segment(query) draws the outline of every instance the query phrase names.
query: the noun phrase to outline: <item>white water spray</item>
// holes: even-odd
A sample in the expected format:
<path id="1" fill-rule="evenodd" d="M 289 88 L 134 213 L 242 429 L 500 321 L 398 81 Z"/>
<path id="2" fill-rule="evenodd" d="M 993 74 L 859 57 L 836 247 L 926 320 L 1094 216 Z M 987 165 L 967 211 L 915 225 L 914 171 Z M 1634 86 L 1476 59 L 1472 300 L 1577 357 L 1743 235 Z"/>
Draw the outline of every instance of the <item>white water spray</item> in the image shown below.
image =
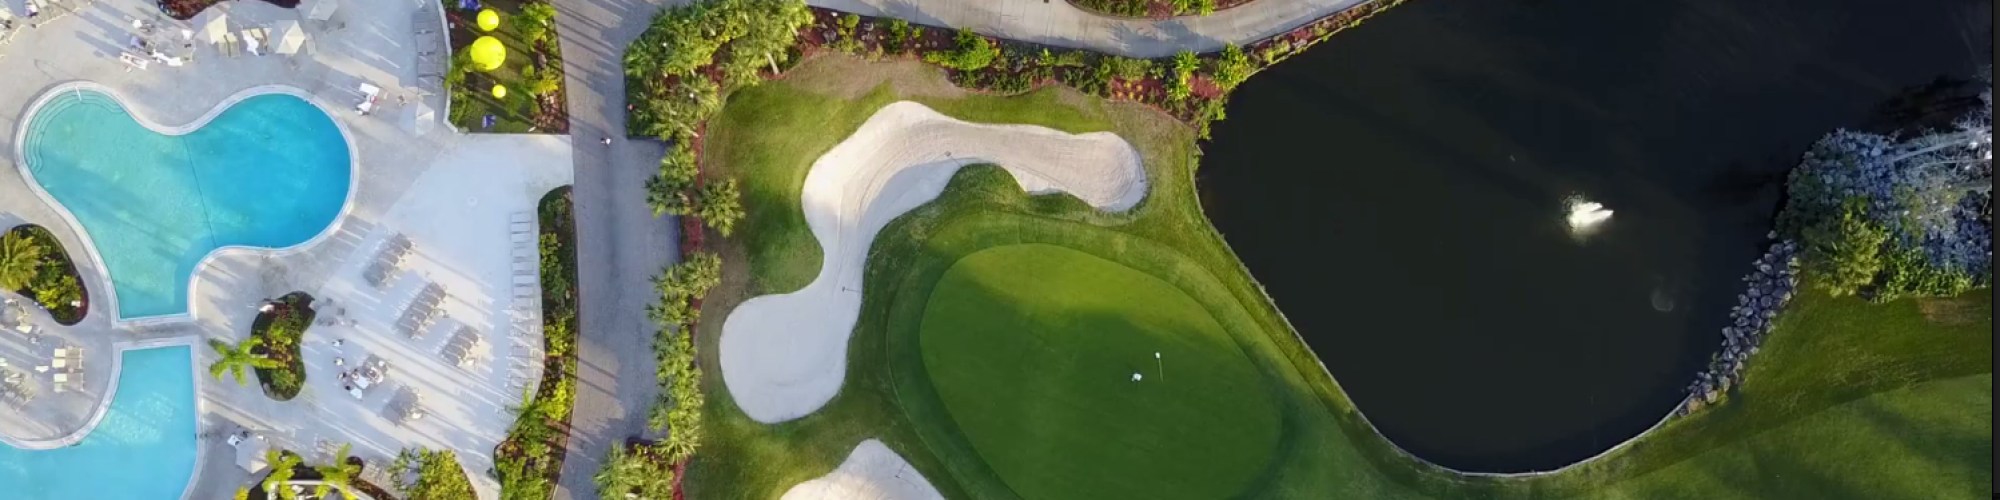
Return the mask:
<path id="1" fill-rule="evenodd" d="M 1586 200 L 1581 195 L 1568 197 L 1565 201 L 1567 212 L 1565 221 L 1572 236 L 1580 239 L 1586 237 L 1595 232 L 1613 215 L 1613 211 L 1606 208 L 1603 204 Z"/>

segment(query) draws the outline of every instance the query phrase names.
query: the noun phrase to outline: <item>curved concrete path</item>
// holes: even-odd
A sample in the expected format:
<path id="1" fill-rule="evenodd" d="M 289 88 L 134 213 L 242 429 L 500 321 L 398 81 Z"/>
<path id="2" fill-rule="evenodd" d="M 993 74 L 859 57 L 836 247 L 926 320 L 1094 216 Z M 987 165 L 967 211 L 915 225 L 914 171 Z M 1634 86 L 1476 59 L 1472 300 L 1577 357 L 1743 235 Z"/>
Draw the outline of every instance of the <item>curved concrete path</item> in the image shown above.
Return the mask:
<path id="1" fill-rule="evenodd" d="M 735 308 L 723 323 L 719 345 L 720 367 L 724 382 L 736 403 L 755 421 L 774 423 L 799 418 L 818 410 L 838 393 L 846 373 L 848 339 L 858 319 L 866 258 L 877 233 L 897 217 L 940 196 L 961 165 L 995 163 L 1012 175 L 1023 190 L 1035 193 L 1065 192 L 1103 211 L 1124 211 L 1136 205 L 1146 194 L 1148 184 L 1139 154 L 1128 142 L 1109 132 L 1071 134 L 1039 126 L 971 123 L 951 118 L 915 102 L 899 101 L 879 109 L 851 135 L 816 160 L 805 177 L 800 203 L 806 221 L 824 253 L 823 266 L 814 281 L 796 292 L 753 297 Z"/>
<path id="2" fill-rule="evenodd" d="M 1166 57 L 1183 50 L 1206 52 L 1219 50 L 1226 42 L 1244 46 L 1369 1 L 1365 0 L 1259 0 L 1209 15 L 1159 19 L 1113 17 L 1084 11 L 1063 0 L 807 0 L 810 5 L 868 15 L 898 18 L 921 24 L 969 29 L 991 36 L 1142 58 Z"/>

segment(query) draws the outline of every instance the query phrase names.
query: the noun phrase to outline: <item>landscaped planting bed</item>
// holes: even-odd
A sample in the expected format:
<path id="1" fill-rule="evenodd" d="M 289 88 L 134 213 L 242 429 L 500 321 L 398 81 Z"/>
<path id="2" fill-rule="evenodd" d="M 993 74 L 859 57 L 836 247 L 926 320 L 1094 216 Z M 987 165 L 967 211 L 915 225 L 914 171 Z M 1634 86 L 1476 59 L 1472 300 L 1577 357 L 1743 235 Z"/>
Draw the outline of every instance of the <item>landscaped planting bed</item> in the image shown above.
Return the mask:
<path id="1" fill-rule="evenodd" d="M 90 302 L 87 290 L 81 283 L 81 278 L 74 263 L 57 238 L 45 228 L 30 223 L 11 228 L 4 236 L 5 249 L 0 247 L 0 282 L 9 285 L 18 294 L 31 299 L 48 311 L 57 323 L 67 326 L 81 322 L 87 314 Z"/>
<path id="2" fill-rule="evenodd" d="M 470 132 L 563 134 L 568 129 L 560 48 L 554 22 L 555 10 L 546 0 L 486 0 L 479 2 L 480 10 L 460 9 L 456 0 L 443 0 L 442 4 L 448 23 L 449 45 L 453 55 L 445 79 L 450 101 L 450 122 L 461 130 Z M 483 72 L 473 67 L 468 47 L 482 36 L 494 36 L 506 49 L 505 61 L 499 68 Z M 490 9 L 499 14 L 499 23 L 494 31 L 482 31 L 477 25 L 478 12 Z M 493 90 L 495 84 L 507 89 L 503 97 L 495 97 Z"/>
<path id="3" fill-rule="evenodd" d="M 577 310 L 575 236 L 570 187 L 565 186 L 547 193 L 539 204 L 543 331 L 545 360 L 543 376 L 534 393 L 517 410 L 516 423 L 495 450 L 496 470 L 502 484 L 502 498 L 510 500 L 544 500 L 550 497 L 559 478 L 569 436 L 568 424 L 573 402 L 577 362 L 575 351 Z"/>
<path id="4" fill-rule="evenodd" d="M 270 311 L 261 313 L 252 321 L 251 336 L 262 340 L 255 353 L 276 362 L 277 366 L 273 368 L 257 367 L 255 371 L 265 394 L 275 400 L 289 401 L 298 395 L 306 378 L 300 347 L 303 335 L 311 325 L 317 314 L 311 306 L 314 298 L 303 292 L 292 292 L 270 303 Z"/>

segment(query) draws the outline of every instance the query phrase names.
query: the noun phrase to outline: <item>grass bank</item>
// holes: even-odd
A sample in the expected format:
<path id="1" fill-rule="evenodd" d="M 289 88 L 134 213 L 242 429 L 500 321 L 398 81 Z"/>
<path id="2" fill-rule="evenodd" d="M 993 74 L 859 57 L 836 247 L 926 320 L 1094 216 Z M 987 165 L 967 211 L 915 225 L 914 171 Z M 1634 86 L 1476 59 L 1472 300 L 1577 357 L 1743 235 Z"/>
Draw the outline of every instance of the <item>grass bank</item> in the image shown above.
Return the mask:
<path id="1" fill-rule="evenodd" d="M 1159 278 L 1200 303 L 1252 362 L 1276 404 L 1283 431 L 1270 460 L 1241 491 L 1241 496 L 1267 498 L 1571 497 L 1662 498 L 1690 496 L 1741 498 L 1793 497 L 1802 488 L 1828 498 L 1986 498 L 1990 488 L 1990 417 L 1991 398 L 1974 395 L 1991 374 L 1991 293 L 1983 290 L 1958 300 L 1873 304 L 1809 293 L 1797 298 L 1731 403 L 1673 422 L 1631 447 L 1559 474 L 1523 479 L 1464 477 L 1432 469 L 1401 455 L 1371 429 L 1278 314 L 1200 212 L 1194 184 L 1194 130 L 1150 109 L 1051 88 L 1014 97 L 964 93 L 944 81 L 939 71 L 911 62 L 873 63 L 829 55 L 803 63 L 783 79 L 735 93 L 709 128 L 706 170 L 740 178 L 748 213 L 737 238 L 718 240 L 726 264 L 723 284 L 710 294 L 702 316 L 721 319 L 746 297 L 795 290 L 813 279 L 822 258 L 799 210 L 798 196 L 809 165 L 884 104 L 907 98 L 969 122 L 1036 124 L 1071 132 L 1112 131 L 1132 142 L 1144 158 L 1154 191 L 1131 214 L 1105 215 L 1067 197 L 1028 197 L 993 168 L 965 168 L 941 198 L 900 218 L 881 233 L 870 252 L 862 314 L 850 348 L 849 372 L 839 395 L 815 414 L 773 426 L 753 422 L 737 409 L 717 374 L 706 378 L 709 400 L 704 453 L 691 464 L 688 493 L 695 498 L 774 498 L 793 485 L 829 472 L 863 439 L 876 436 L 900 454 L 949 498 L 1014 498 L 1020 495 L 958 428 L 922 362 L 922 313 L 943 274 L 965 256 L 993 247 L 1035 242 L 1076 250 Z M 704 364 L 714 365 L 721 321 L 707 321 L 698 336 Z"/>

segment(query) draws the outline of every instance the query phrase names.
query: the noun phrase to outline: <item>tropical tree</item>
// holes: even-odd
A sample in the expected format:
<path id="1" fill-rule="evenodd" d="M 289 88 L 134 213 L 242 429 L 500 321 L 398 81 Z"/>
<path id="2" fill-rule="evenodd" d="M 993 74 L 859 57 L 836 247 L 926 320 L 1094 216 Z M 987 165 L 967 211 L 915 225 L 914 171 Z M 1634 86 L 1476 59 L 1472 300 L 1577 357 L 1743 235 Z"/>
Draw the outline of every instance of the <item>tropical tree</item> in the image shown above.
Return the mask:
<path id="1" fill-rule="evenodd" d="M 955 38 L 957 46 L 953 51 L 932 52 L 924 55 L 926 61 L 960 71 L 976 71 L 990 66 L 1001 54 L 993 42 L 968 29 L 960 29 Z"/>
<path id="2" fill-rule="evenodd" d="M 1193 73 L 1199 66 L 1199 59 L 1191 51 L 1181 51 L 1173 58 L 1173 78 L 1169 83 L 1167 91 L 1169 100 L 1176 102 L 1183 100 L 1191 95 L 1191 81 Z"/>
<path id="3" fill-rule="evenodd" d="M 56 271 L 45 273 L 36 281 L 36 300 L 44 307 L 52 310 L 81 300 L 81 287 L 73 275 L 60 271 L 61 266 L 52 262 L 48 267 L 57 269 Z"/>
<path id="4" fill-rule="evenodd" d="M 1225 91 L 1231 90 L 1249 77 L 1254 69 L 1246 54 L 1237 45 L 1227 43 L 1215 62 L 1214 78 L 1218 86 Z"/>
<path id="5" fill-rule="evenodd" d="M 399 452 L 391 467 L 398 473 L 393 475 L 406 498 L 433 500 L 471 500 L 476 498 L 462 468 L 457 462 L 455 453 L 448 450 L 406 449 Z M 414 468 L 416 473 L 415 482 L 406 482 L 404 473 Z"/>
<path id="6" fill-rule="evenodd" d="M 599 489 L 600 497 L 604 500 L 629 500 L 635 497 L 640 500 L 663 500 L 671 498 L 674 473 L 669 464 L 652 454 L 643 446 L 628 451 L 626 446 L 614 446 L 601 469 L 593 478 Z"/>
<path id="7" fill-rule="evenodd" d="M 728 237 L 732 232 L 734 225 L 745 216 L 741 203 L 739 187 L 735 179 L 724 179 L 717 182 L 711 182 L 703 186 L 697 193 L 695 214 L 707 225 Z"/>
<path id="8" fill-rule="evenodd" d="M 41 262 L 48 249 L 34 238 L 27 236 L 27 231 L 16 230 L 6 232 L 4 236 L 0 236 L 0 287 L 9 290 L 19 290 L 24 288 L 35 279 L 41 268 Z"/>
<path id="9" fill-rule="evenodd" d="M 234 346 L 217 339 L 209 339 L 209 345 L 221 357 L 209 367 L 212 376 L 220 380 L 224 372 L 231 372 L 239 385 L 247 385 L 246 368 L 272 369 L 281 366 L 280 362 L 252 353 L 255 348 L 262 345 L 263 341 L 261 337 L 251 337 Z"/>
<path id="10" fill-rule="evenodd" d="M 353 500 L 357 498 L 351 490 L 352 479 L 360 473 L 360 465 L 349 463 L 349 455 L 351 444 L 343 444 L 337 451 L 333 461 L 327 465 L 315 467 L 316 471 L 320 474 L 322 483 L 316 488 L 315 497 L 326 498 L 331 489 L 337 487 L 343 496 L 349 500 Z"/>
<path id="11" fill-rule="evenodd" d="M 260 485 L 274 498 L 288 500 L 295 498 L 289 488 L 290 482 L 302 460 L 298 455 L 274 448 L 267 450 L 265 460 L 270 467 L 272 471 Z"/>
<path id="12" fill-rule="evenodd" d="M 686 297 L 663 297 L 660 301 L 647 306 L 647 313 L 649 318 L 662 327 L 684 327 L 697 321 L 699 317 L 699 310 L 693 307 Z"/>
<path id="13" fill-rule="evenodd" d="M 721 279 L 720 259 L 714 252 L 697 251 L 686 255 L 682 262 L 666 266 L 654 282 L 656 290 L 664 297 L 702 297 L 711 289 L 719 284 Z"/>
<path id="14" fill-rule="evenodd" d="M 1889 240 L 1889 234 L 1884 228 L 1870 220 L 1866 212 L 1866 202 L 1857 198 L 1849 200 L 1837 216 L 1825 218 L 1804 230 L 1805 247 L 1804 271 L 1834 296 L 1853 294 L 1871 284 L 1883 266 L 1881 255 L 1883 247 Z"/>

